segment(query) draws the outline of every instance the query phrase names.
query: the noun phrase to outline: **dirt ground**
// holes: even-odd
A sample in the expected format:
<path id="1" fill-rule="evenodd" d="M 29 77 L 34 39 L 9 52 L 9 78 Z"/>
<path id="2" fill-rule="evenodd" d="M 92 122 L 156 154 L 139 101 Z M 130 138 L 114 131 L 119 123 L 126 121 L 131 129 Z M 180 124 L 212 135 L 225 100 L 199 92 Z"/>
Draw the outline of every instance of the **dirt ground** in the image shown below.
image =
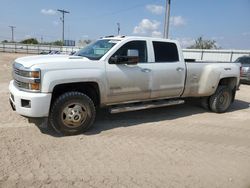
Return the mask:
<path id="1" fill-rule="evenodd" d="M 47 124 L 42 120 L 27 119 L 20 116 L 11 110 L 8 101 L 8 83 L 11 78 L 11 63 L 15 58 L 24 55 L 16 54 L 0 53 L 0 150 L 0 187 L 125 187 L 201 187 L 250 188 L 250 85 L 241 85 L 241 89 L 237 94 L 236 100 L 228 112 L 223 114 L 217 114 L 206 111 L 194 104 L 186 104 L 178 106 L 112 115 L 103 109 L 98 113 L 98 117 L 94 126 L 90 131 L 82 135 L 67 137 L 60 137 L 51 130 L 47 128 Z"/>

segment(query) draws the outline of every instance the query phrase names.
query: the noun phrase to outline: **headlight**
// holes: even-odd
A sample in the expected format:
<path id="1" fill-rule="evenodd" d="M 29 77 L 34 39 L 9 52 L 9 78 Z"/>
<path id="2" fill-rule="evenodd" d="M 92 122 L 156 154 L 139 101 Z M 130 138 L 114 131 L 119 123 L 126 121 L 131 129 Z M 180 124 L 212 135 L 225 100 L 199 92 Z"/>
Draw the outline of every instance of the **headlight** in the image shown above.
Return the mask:
<path id="1" fill-rule="evenodd" d="M 22 90 L 35 92 L 39 92 L 41 89 L 41 73 L 40 69 L 31 69 L 23 67 L 21 64 L 15 63 L 13 65 L 13 76 L 15 81 L 15 85 Z"/>
<path id="2" fill-rule="evenodd" d="M 23 77 L 32 78 L 40 78 L 40 71 L 31 71 L 19 70 L 15 73 L 18 75 Z"/>
<path id="3" fill-rule="evenodd" d="M 33 91 L 40 91 L 40 83 L 26 83 L 15 80 L 16 85 L 21 89 L 23 89 Z"/>

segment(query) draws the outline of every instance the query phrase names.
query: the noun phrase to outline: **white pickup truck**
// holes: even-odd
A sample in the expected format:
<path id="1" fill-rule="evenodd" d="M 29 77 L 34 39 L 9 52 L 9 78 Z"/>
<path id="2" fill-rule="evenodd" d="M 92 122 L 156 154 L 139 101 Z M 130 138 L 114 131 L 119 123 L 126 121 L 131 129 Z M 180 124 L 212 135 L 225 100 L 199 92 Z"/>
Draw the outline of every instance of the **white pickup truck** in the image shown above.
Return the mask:
<path id="1" fill-rule="evenodd" d="M 81 133 L 87 130 L 94 122 L 97 108 L 108 107 L 111 113 L 115 113 L 180 104 L 184 103 L 185 98 L 192 97 L 201 99 L 203 105 L 214 112 L 221 113 L 226 111 L 234 100 L 239 83 L 240 77 L 240 67 L 234 63 L 190 62 L 185 62 L 181 49 L 177 41 L 155 38 L 118 36 L 120 37 L 106 37 L 96 41 L 78 52 L 72 56 L 63 55 L 35 56 L 20 58 L 15 60 L 13 64 L 13 76 L 14 80 L 10 82 L 9 88 L 10 94 L 10 103 L 13 109 L 23 116 L 30 117 L 48 117 L 49 123 L 55 130 L 66 135 L 77 134 Z"/>

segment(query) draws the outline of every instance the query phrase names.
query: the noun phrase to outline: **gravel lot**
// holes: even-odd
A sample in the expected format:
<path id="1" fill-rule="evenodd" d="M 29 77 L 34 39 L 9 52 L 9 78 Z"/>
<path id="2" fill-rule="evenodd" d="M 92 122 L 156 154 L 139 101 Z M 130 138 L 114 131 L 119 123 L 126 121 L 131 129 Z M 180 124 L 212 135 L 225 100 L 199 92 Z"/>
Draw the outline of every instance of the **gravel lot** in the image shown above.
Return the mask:
<path id="1" fill-rule="evenodd" d="M 98 111 L 98 118 L 94 126 L 90 131 L 83 135 L 67 137 L 60 137 L 46 127 L 46 123 L 42 120 L 26 119 L 11 111 L 8 101 L 8 83 L 11 78 L 11 62 L 16 58 L 24 55 L 16 54 L 0 53 L 0 138 L 0 187 L 136 187 L 220 187 L 250 188 L 250 85 L 242 85 L 234 103 L 228 113 L 218 114 L 208 112 L 193 104 L 187 104 L 178 106 L 112 115 L 108 114 L 105 110 Z"/>

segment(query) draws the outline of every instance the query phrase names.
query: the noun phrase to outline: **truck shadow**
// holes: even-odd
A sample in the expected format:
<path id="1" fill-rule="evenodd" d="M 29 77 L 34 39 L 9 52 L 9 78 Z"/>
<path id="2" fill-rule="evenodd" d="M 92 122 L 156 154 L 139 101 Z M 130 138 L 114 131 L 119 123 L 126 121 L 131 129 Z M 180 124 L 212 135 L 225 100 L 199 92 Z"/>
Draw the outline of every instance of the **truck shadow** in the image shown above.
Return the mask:
<path id="1" fill-rule="evenodd" d="M 236 111 L 250 108 L 250 102 L 243 101 L 241 100 L 237 100 L 237 98 L 231 106 L 229 110 L 228 111 L 228 112 L 232 112 Z"/>
<path id="2" fill-rule="evenodd" d="M 159 108 L 144 110 L 140 111 L 128 112 L 117 114 L 110 114 L 107 109 L 102 109 L 97 112 L 96 120 L 92 128 L 83 135 L 95 135 L 105 131 L 121 127 L 129 127 L 143 124 L 144 123 L 150 123 L 176 119 L 181 118 L 192 115 L 206 113 L 212 113 L 200 107 L 198 102 L 190 100 L 186 102 L 186 104 L 174 106 Z M 50 135 L 56 137 L 61 137 L 61 135 L 57 133 L 49 127 L 46 119 L 30 119 L 29 121 L 34 124 L 39 128 L 42 133 Z M 250 103 L 240 100 L 236 100 L 231 106 L 227 113 L 231 113 L 232 112 L 250 108 Z"/>
<path id="3" fill-rule="evenodd" d="M 87 132 L 83 134 L 87 135 L 91 135 L 98 134 L 104 131 L 121 127 L 128 127 L 133 126 L 140 125 L 144 123 L 150 123 L 176 119 L 181 118 L 192 115 L 206 113 L 213 113 L 202 108 L 197 101 L 190 100 L 186 102 L 186 104 L 161 108 L 151 109 L 140 111 L 130 112 L 118 114 L 111 114 L 106 110 L 102 110 L 98 112 L 96 121 L 93 127 Z M 241 110 L 249 108 L 250 104 L 244 101 L 239 100 L 235 100 L 235 101 L 231 106 L 227 113 Z"/>

